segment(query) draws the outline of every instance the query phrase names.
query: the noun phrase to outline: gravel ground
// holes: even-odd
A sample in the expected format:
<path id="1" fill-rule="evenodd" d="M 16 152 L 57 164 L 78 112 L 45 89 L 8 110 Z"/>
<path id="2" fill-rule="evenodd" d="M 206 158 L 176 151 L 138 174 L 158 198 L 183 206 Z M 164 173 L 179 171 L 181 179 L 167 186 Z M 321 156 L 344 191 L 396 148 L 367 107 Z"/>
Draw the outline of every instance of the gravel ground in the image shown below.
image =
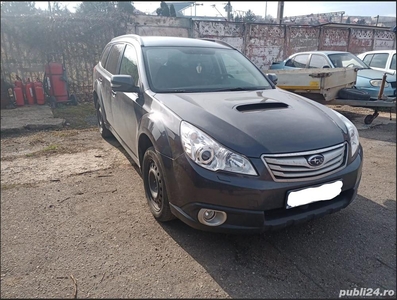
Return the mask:
<path id="1" fill-rule="evenodd" d="M 39 132 L 1 137 L 1 298 L 275 298 L 338 298 L 341 289 L 367 288 L 396 291 L 396 115 L 390 123 L 388 113 L 383 113 L 369 126 L 361 124 L 369 110 L 338 106 L 334 107 L 357 123 L 364 152 L 364 165 L 362 181 L 356 200 L 347 208 L 337 213 L 298 226 L 254 236 L 223 235 L 193 230 L 179 220 L 164 224 L 156 222 L 147 207 L 139 172 L 127 155 L 115 140 L 102 140 L 96 129 L 70 130 Z"/>

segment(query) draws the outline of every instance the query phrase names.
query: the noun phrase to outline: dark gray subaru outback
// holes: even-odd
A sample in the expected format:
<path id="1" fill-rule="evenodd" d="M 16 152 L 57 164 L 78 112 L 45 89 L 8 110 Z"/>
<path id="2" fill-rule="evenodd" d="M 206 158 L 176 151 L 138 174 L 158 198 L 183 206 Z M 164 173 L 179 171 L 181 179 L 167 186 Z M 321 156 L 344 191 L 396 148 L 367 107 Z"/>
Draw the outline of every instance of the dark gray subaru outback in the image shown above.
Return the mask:
<path id="1" fill-rule="evenodd" d="M 349 205 L 355 198 L 361 177 L 363 154 L 357 130 L 347 118 L 327 107 L 295 94 L 278 89 L 273 82 L 276 78 L 265 75 L 239 51 L 222 42 L 187 38 L 161 37 L 143 37 L 135 35 L 124 35 L 113 39 L 104 49 L 100 61 L 94 68 L 93 92 L 100 132 L 103 137 L 114 135 L 141 170 L 149 208 L 158 221 L 168 221 L 176 217 L 196 229 L 226 232 L 259 232 L 270 229 L 277 229 L 337 211 Z"/>

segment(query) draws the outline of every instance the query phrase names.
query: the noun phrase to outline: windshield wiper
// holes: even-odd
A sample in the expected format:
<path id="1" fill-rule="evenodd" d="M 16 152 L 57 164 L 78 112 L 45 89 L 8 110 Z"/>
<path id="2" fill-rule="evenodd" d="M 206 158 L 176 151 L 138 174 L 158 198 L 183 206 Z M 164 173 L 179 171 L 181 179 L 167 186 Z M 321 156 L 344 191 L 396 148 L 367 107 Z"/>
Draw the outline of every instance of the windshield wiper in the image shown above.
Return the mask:
<path id="1" fill-rule="evenodd" d="M 214 90 L 215 92 L 228 91 L 240 91 L 253 90 L 257 90 L 266 89 L 266 87 L 244 87 L 246 88 L 242 87 L 235 87 L 233 88 L 227 88 Z"/>
<path id="2" fill-rule="evenodd" d="M 169 90 L 164 90 L 156 91 L 159 93 L 184 93 L 187 91 L 184 89 L 171 89 Z"/>

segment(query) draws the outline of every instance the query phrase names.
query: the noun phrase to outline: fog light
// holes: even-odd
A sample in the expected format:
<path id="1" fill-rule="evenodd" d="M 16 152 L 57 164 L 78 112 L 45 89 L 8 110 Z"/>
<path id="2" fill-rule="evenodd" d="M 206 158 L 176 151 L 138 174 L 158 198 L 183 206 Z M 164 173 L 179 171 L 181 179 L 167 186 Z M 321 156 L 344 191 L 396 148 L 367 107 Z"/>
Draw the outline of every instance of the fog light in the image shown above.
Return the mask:
<path id="1" fill-rule="evenodd" d="M 218 226 L 222 224 L 226 221 L 227 217 L 227 215 L 225 212 L 221 211 L 206 209 L 201 209 L 198 214 L 198 218 L 199 222 L 205 225 L 210 226 Z"/>
<path id="2" fill-rule="evenodd" d="M 203 216 L 206 221 L 209 221 L 214 218 L 216 213 L 214 212 L 216 211 L 210 210 L 205 210 Z"/>

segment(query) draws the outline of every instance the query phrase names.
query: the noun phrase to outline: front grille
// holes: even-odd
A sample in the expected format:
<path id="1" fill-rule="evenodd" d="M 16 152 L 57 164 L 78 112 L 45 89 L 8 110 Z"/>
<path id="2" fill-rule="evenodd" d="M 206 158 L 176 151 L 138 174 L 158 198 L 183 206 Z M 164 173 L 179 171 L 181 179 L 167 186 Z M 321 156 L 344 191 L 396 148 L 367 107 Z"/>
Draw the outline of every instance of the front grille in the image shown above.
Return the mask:
<path id="1" fill-rule="evenodd" d="M 262 155 L 262 159 L 267 168 L 275 181 L 301 181 L 317 179 L 327 176 L 340 170 L 346 166 L 347 160 L 347 144 L 345 143 L 338 145 L 318 150 L 303 152 L 283 154 L 266 154 Z M 314 167 L 309 165 L 308 158 L 316 154 L 320 154 L 324 156 L 324 161 L 320 166 Z"/>

